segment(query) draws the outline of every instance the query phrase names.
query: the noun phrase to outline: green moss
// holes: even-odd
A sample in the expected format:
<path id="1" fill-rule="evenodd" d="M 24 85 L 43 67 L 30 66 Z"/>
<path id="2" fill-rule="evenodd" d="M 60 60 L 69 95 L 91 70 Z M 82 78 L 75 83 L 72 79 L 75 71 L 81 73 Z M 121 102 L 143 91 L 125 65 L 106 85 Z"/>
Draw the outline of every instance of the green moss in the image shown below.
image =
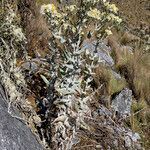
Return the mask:
<path id="1" fill-rule="evenodd" d="M 110 88 L 110 95 L 111 95 L 120 91 L 124 88 L 126 87 L 126 82 L 124 78 L 119 79 L 115 79 L 117 78 L 112 74 L 111 73 L 110 84 L 109 82 L 110 86 L 109 84 Z"/>
<path id="2" fill-rule="evenodd" d="M 103 66 L 100 66 L 98 71 L 96 72 L 95 81 L 98 85 L 98 83 L 106 85 L 105 86 L 105 92 L 108 93 L 106 94 L 110 96 L 120 91 L 124 88 L 127 87 L 126 80 L 123 78 L 119 78 L 121 79 L 116 78 L 114 74 L 111 69 Z"/>

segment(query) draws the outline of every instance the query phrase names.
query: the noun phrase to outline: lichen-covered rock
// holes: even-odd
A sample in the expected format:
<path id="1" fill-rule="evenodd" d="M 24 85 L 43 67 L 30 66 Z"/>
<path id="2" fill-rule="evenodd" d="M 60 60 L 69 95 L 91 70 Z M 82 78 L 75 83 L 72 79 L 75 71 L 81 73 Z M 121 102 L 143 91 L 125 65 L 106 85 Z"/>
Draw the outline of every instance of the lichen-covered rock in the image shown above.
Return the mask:
<path id="1" fill-rule="evenodd" d="M 8 112 L 7 103 L 5 99 L 6 99 L 4 94 L 2 88 L 0 87 L 0 124 L 0 150 L 43 150 L 42 146 L 39 143 L 36 138 L 32 133 L 28 127 L 21 121 L 16 118 L 13 118 Z"/>
<path id="2" fill-rule="evenodd" d="M 111 108 L 112 106 L 113 111 L 118 112 L 116 113 L 120 116 L 118 117 L 123 117 L 123 118 L 127 116 L 127 115 L 131 115 L 130 114 L 132 99 L 132 91 L 127 88 L 123 89 L 112 101 Z"/>

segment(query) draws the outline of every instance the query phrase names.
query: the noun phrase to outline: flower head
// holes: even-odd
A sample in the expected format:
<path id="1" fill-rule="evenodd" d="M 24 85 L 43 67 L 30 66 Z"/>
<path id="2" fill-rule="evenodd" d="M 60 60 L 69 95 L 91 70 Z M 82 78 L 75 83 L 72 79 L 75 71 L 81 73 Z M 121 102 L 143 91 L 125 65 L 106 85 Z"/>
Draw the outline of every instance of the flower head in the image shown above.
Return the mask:
<path id="1" fill-rule="evenodd" d="M 118 22 L 116 23 L 121 23 L 122 21 L 122 19 L 112 13 L 110 13 L 107 17 L 108 21 L 112 20 L 113 21 Z"/>
<path id="2" fill-rule="evenodd" d="M 76 5 L 71 5 L 66 7 L 67 9 L 68 10 L 72 12 L 73 11 L 76 9 Z"/>
<path id="3" fill-rule="evenodd" d="M 104 2 L 104 4 L 108 10 L 113 11 L 111 12 L 117 13 L 119 9 L 117 8 L 115 4 L 111 4 L 108 2 Z"/>
<path id="4" fill-rule="evenodd" d="M 46 5 L 45 4 L 41 6 L 41 13 L 44 14 L 46 13 L 44 12 L 51 12 L 53 14 L 57 13 L 57 10 L 55 5 L 54 4 L 50 4 Z"/>
<path id="5" fill-rule="evenodd" d="M 99 20 L 101 18 L 101 14 L 99 10 L 96 8 L 92 9 L 89 9 L 91 10 L 87 12 L 87 14 L 88 16 Z"/>
<path id="6" fill-rule="evenodd" d="M 112 31 L 108 29 L 105 30 L 105 31 L 108 36 L 111 35 L 112 35 Z"/>
<path id="7" fill-rule="evenodd" d="M 13 35 L 20 41 L 26 40 L 25 39 L 25 37 L 22 31 L 22 28 L 16 27 L 17 26 L 12 26 L 13 30 L 12 28 L 13 32 Z"/>

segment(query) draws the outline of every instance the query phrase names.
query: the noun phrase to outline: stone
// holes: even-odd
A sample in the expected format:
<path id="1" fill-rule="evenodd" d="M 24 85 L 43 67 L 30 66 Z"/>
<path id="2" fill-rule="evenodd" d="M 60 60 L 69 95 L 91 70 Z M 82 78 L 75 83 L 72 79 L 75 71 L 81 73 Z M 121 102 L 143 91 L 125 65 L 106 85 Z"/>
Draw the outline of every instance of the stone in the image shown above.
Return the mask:
<path id="1" fill-rule="evenodd" d="M 16 118 L 14 118 L 9 114 L 7 109 L 8 109 L 7 103 L 4 92 L 1 86 L 0 87 L 0 150 L 43 150 L 42 145 L 38 142 L 36 138 L 30 130 L 23 121 L 20 120 Z"/>
<path id="2" fill-rule="evenodd" d="M 124 118 L 130 115 L 132 100 L 132 91 L 127 88 L 123 89 L 112 101 L 112 102 L 111 106 L 113 111 L 118 112 L 116 113 L 120 116 L 118 117 L 122 117 Z"/>
<path id="3" fill-rule="evenodd" d="M 110 55 L 111 51 L 111 48 L 106 45 L 105 42 L 101 41 L 100 41 L 98 46 L 96 50 L 95 49 L 96 45 L 96 41 L 91 41 L 93 42 L 89 41 L 84 41 L 82 47 L 83 50 L 87 50 L 92 54 L 98 55 L 97 56 L 104 65 L 111 67 L 115 64 L 113 59 Z"/>

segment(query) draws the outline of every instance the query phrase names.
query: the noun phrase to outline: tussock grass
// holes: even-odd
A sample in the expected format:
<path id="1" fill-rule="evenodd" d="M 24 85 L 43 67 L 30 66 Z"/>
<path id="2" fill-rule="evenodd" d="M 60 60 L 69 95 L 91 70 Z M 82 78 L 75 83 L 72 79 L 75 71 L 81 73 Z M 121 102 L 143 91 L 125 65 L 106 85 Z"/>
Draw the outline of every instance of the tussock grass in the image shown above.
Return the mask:
<path id="1" fill-rule="evenodd" d="M 105 66 L 101 65 L 97 68 L 96 67 L 94 78 L 95 84 L 96 82 L 96 87 L 100 87 L 98 86 L 103 85 L 99 92 L 98 96 L 97 94 L 97 99 L 98 99 L 102 96 L 107 96 L 107 95 L 111 96 L 115 94 L 116 93 L 120 92 L 121 90 L 127 86 L 127 84 L 124 78 L 117 79 L 114 74 L 113 74 L 111 69 Z M 106 103 L 107 108 L 110 104 L 110 102 L 106 102 Z M 110 101 L 110 98 L 109 99 Z"/>
<path id="2" fill-rule="evenodd" d="M 146 150 L 147 149 L 150 147 L 149 135 L 150 135 L 149 127 L 150 129 L 150 109 L 149 105 L 147 105 L 146 101 L 143 100 L 139 102 L 134 101 L 132 105 L 132 114 L 130 119 L 130 123 L 129 123 L 131 128 L 132 128 L 133 131 L 140 133 L 140 135 L 142 139 L 143 148 L 144 146 Z"/>
<path id="3" fill-rule="evenodd" d="M 139 39 L 135 39 L 132 37 L 127 37 L 127 35 L 125 35 L 121 40 L 119 44 L 116 39 L 112 36 L 109 40 L 109 43 L 111 46 L 113 50 L 112 55 L 115 60 L 115 66 L 118 71 L 125 79 L 127 83 L 127 86 L 132 90 L 134 98 L 132 106 L 132 115 L 131 115 L 129 123 L 131 128 L 136 132 L 140 133 L 140 134 L 142 138 L 142 143 L 143 145 L 147 150 L 150 146 L 149 137 L 150 119 L 149 117 L 150 113 L 149 109 L 150 105 L 150 53 L 144 51 L 143 44 L 140 43 Z M 124 44 L 128 44 L 130 42 L 130 38 L 133 43 L 134 47 L 131 52 L 129 51 L 128 47 L 124 46 L 124 47 L 119 45 Z"/>
<path id="4" fill-rule="evenodd" d="M 150 72 L 149 68 L 150 68 L 149 64 L 150 64 L 149 60 L 150 56 L 148 53 L 143 53 L 141 49 L 135 49 L 132 54 L 128 52 L 129 53 L 124 53 L 124 51 L 121 55 L 121 58 L 119 58 L 119 61 L 116 67 L 126 79 L 127 82 L 129 86 L 132 90 L 135 98 L 138 100 L 144 99 L 145 100 L 149 103 L 150 103 L 149 97 L 150 99 L 150 92 L 149 94 L 150 88 Z"/>
<path id="5" fill-rule="evenodd" d="M 150 93 L 149 94 L 150 88 L 150 53 L 145 51 L 143 47 L 143 43 L 142 45 L 139 40 L 134 43 L 134 48 L 126 46 L 121 46 L 120 44 L 115 37 L 111 36 L 108 40 L 109 45 L 111 46 L 113 51 L 112 54 L 113 57 L 115 61 L 115 67 L 122 75 L 126 80 L 130 89 L 132 89 L 133 93 L 134 96 L 136 100 L 144 99 L 145 100 L 149 103 Z"/>

